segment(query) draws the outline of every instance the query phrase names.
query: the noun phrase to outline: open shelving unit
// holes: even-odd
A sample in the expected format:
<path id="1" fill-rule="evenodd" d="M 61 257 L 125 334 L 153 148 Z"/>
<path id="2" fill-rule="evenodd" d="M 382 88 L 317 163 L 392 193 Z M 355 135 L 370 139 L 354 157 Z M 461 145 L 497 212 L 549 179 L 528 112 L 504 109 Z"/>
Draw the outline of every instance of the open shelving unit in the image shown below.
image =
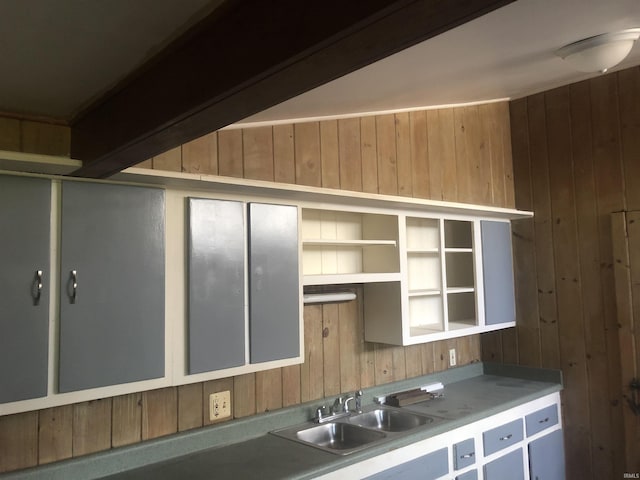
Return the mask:
<path id="1" fill-rule="evenodd" d="M 399 281 L 400 275 L 398 244 L 398 216 L 370 213 L 302 208 L 303 285 L 313 285 Z"/>

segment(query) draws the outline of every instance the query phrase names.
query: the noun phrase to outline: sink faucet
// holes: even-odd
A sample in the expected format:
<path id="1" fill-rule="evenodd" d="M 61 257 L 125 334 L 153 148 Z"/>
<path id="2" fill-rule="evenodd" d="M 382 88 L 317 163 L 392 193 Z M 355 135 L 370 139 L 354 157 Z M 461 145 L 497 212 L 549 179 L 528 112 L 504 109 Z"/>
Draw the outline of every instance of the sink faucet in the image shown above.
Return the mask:
<path id="1" fill-rule="evenodd" d="M 346 398 L 340 396 L 336 398 L 333 404 L 328 410 L 326 406 L 317 407 L 315 421 L 318 423 L 322 423 L 346 416 L 350 415 L 353 412 L 361 413 L 361 403 L 362 391 L 359 390 Z M 349 402 L 355 402 L 355 409 L 351 409 Z"/>
<path id="2" fill-rule="evenodd" d="M 354 411 L 358 413 L 362 413 L 361 402 L 361 398 L 363 394 L 361 390 L 359 390 L 344 400 L 344 412 L 350 412 Z M 349 401 L 354 401 L 355 405 L 355 410 L 351 410 L 349 406 Z"/>

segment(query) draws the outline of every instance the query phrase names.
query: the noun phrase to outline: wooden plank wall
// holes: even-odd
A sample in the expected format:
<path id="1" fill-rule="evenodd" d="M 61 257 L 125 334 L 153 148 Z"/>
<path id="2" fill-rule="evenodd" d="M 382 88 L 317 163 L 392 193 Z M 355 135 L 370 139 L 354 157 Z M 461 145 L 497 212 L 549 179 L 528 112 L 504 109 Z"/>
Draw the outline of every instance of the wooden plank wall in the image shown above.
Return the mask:
<path id="1" fill-rule="evenodd" d="M 640 209 L 640 69 L 636 67 L 517 100 L 510 103 L 516 207 L 535 211 L 534 221 L 517 222 L 514 228 L 515 267 L 517 278 L 518 325 L 515 335 L 511 332 L 482 335 L 483 359 L 562 369 L 565 385 L 562 395 L 567 456 L 567 479 L 622 478 L 624 470 L 623 408 L 622 385 L 630 380 L 621 378 L 612 253 L 611 212 Z M 640 442 L 631 447 L 639 455 Z"/>
<path id="2" fill-rule="evenodd" d="M 358 191 L 439 199 L 513 207 L 514 199 L 508 103 L 456 108 L 238 130 L 225 130 L 210 134 L 145 162 L 143 166 L 164 170 L 206 173 Z M 220 390 L 231 390 L 233 398 L 233 417 L 238 418 L 448 368 L 448 349 L 456 347 L 460 366 L 480 359 L 480 337 L 476 336 L 403 348 L 363 342 L 362 288 L 356 288 L 358 300 L 338 305 L 308 306 L 304 309 L 305 362 L 301 365 L 190 385 L 138 393 L 0 418 L 0 472 L 42 464 L 208 425 L 208 394 Z"/>
<path id="3" fill-rule="evenodd" d="M 0 115 L 0 150 L 51 155 L 68 157 L 70 154 L 70 128 L 67 126 L 56 124 L 24 119 L 4 117 Z"/>
<path id="4" fill-rule="evenodd" d="M 630 408 L 623 404 L 625 446 L 626 472 L 640 472 L 640 415 L 638 411 L 640 403 L 640 395 L 637 389 L 631 388 L 631 382 L 640 380 L 640 330 L 638 326 L 640 322 L 640 210 L 625 212 L 617 212 L 612 215 L 612 236 L 614 256 L 614 273 L 616 289 L 617 315 L 619 326 L 622 389 L 624 401 Z"/>

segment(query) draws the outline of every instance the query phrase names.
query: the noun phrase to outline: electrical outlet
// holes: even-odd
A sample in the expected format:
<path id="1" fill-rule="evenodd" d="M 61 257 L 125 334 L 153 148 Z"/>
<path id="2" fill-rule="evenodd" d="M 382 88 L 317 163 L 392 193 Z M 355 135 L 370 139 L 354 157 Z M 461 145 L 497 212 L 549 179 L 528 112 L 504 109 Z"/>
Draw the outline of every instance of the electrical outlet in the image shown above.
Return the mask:
<path id="1" fill-rule="evenodd" d="M 210 394 L 209 399 L 210 421 L 218 420 L 229 417 L 231 413 L 230 391 L 223 391 Z"/>
<path id="2" fill-rule="evenodd" d="M 450 367 L 456 366 L 456 350 L 454 349 L 450 349 L 449 352 L 449 366 L 452 366 Z"/>

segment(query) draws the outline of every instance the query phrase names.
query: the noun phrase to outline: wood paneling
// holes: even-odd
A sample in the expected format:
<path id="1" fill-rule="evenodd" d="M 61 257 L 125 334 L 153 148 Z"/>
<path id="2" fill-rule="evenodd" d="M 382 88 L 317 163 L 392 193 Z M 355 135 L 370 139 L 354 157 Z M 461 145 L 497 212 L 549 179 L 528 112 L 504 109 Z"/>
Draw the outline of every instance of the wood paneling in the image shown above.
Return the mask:
<path id="1" fill-rule="evenodd" d="M 113 398 L 112 413 L 112 446 L 117 447 L 132 444 L 140 441 L 142 437 L 142 395 L 139 393 L 117 396 Z"/>
<path id="2" fill-rule="evenodd" d="M 72 447 L 73 429 L 73 406 L 68 405 L 41 410 L 39 413 L 38 426 L 38 464 L 44 464 L 69 458 L 73 455 Z"/>
<path id="3" fill-rule="evenodd" d="M 160 389 L 144 392 L 142 395 L 142 439 L 145 440 L 151 439 L 177 432 L 178 428 L 178 413 L 177 388 L 173 387 Z"/>
<path id="4" fill-rule="evenodd" d="M 0 473 L 37 465 L 38 461 L 38 412 L 28 412 L 26 413 L 11 415 L 0 417 Z"/>
<path id="5" fill-rule="evenodd" d="M 70 153 L 70 128 L 66 126 L 55 124 L 15 118 L 0 117 L 0 150 L 4 150 L 69 157 Z"/>
<path id="6" fill-rule="evenodd" d="M 638 379 L 640 372 L 640 334 L 637 327 L 640 320 L 640 211 L 618 212 L 612 215 L 612 234 L 614 253 L 614 266 L 616 289 L 616 297 L 618 312 L 620 350 L 622 385 L 622 392 L 624 400 L 629 406 L 623 405 L 624 430 L 625 442 L 625 459 L 624 464 L 626 473 L 640 471 L 640 457 L 637 452 L 640 444 L 640 415 L 635 414 L 633 409 L 628 407 L 640 403 L 640 395 L 631 388 L 629 379 Z"/>
<path id="7" fill-rule="evenodd" d="M 197 383 L 195 384 L 183 385 L 178 387 L 178 431 L 184 431 L 203 426 L 204 413 L 203 394 L 203 383 Z"/>
<path id="8" fill-rule="evenodd" d="M 73 456 L 79 456 L 111 448 L 111 415 L 112 399 L 101 399 L 98 400 L 80 403 L 73 406 L 73 417 L 72 444 Z"/>
<path id="9" fill-rule="evenodd" d="M 189 173 L 208 174 L 218 174 L 218 135 L 214 132 L 182 145 L 182 171 Z"/>
<path id="10" fill-rule="evenodd" d="M 637 472 L 637 453 L 640 449 L 640 438 L 622 436 L 632 417 L 622 395 L 626 380 L 621 373 L 620 356 L 624 349 L 619 338 L 619 329 L 626 326 L 616 315 L 625 305 L 616 306 L 613 270 L 619 259 L 614 260 L 611 230 L 611 213 L 638 207 L 640 186 L 638 173 L 640 118 L 640 69 L 636 67 L 510 102 L 516 208 L 534 210 L 534 219 L 513 224 L 518 316 L 516 361 L 521 364 L 562 368 L 565 386 L 562 393 L 567 459 L 567 478 L 621 478 L 624 472 Z M 507 362 L 508 336 L 507 332 L 483 336 L 483 355 L 485 359 L 502 357 Z"/>
<path id="11" fill-rule="evenodd" d="M 514 194 L 511 178 L 511 147 L 505 143 L 509 112 L 507 104 L 475 108 L 459 112 L 455 109 L 436 110 L 248 129 L 218 131 L 151 160 L 154 168 L 252 178 L 377 193 L 412 195 L 425 198 L 456 200 L 463 189 L 465 201 L 511 207 Z M 304 324 L 305 362 L 301 365 L 173 388 L 162 389 L 106 400 L 91 425 L 96 441 L 87 436 L 89 415 L 85 412 L 71 434 L 74 446 L 73 455 L 161 436 L 210 424 L 208 398 L 210 393 L 229 389 L 232 396 L 233 419 L 283 407 L 328 397 L 448 368 L 448 350 L 456 347 L 460 366 L 480 359 L 480 335 L 408 347 L 393 347 L 364 341 L 362 286 L 354 286 L 357 300 L 337 305 L 304 306 Z M 4 432 L 16 430 L 29 438 L 30 423 L 18 422 L 0 430 L 0 439 Z M 500 336 L 496 335 L 501 356 L 508 358 L 517 351 L 515 341 L 509 350 Z M 37 460 L 16 459 L 13 468 L 35 464 Z M 41 432 L 39 441 L 46 443 L 53 433 Z M 48 454 L 48 458 L 68 456 L 63 447 L 61 452 Z M 460 145 L 465 159 L 459 159 L 456 145 Z M 85 411 L 89 406 L 82 404 L 73 408 Z M 65 439 L 69 434 L 63 430 L 57 436 Z M 458 114 L 463 115 L 456 125 L 453 120 Z"/>

